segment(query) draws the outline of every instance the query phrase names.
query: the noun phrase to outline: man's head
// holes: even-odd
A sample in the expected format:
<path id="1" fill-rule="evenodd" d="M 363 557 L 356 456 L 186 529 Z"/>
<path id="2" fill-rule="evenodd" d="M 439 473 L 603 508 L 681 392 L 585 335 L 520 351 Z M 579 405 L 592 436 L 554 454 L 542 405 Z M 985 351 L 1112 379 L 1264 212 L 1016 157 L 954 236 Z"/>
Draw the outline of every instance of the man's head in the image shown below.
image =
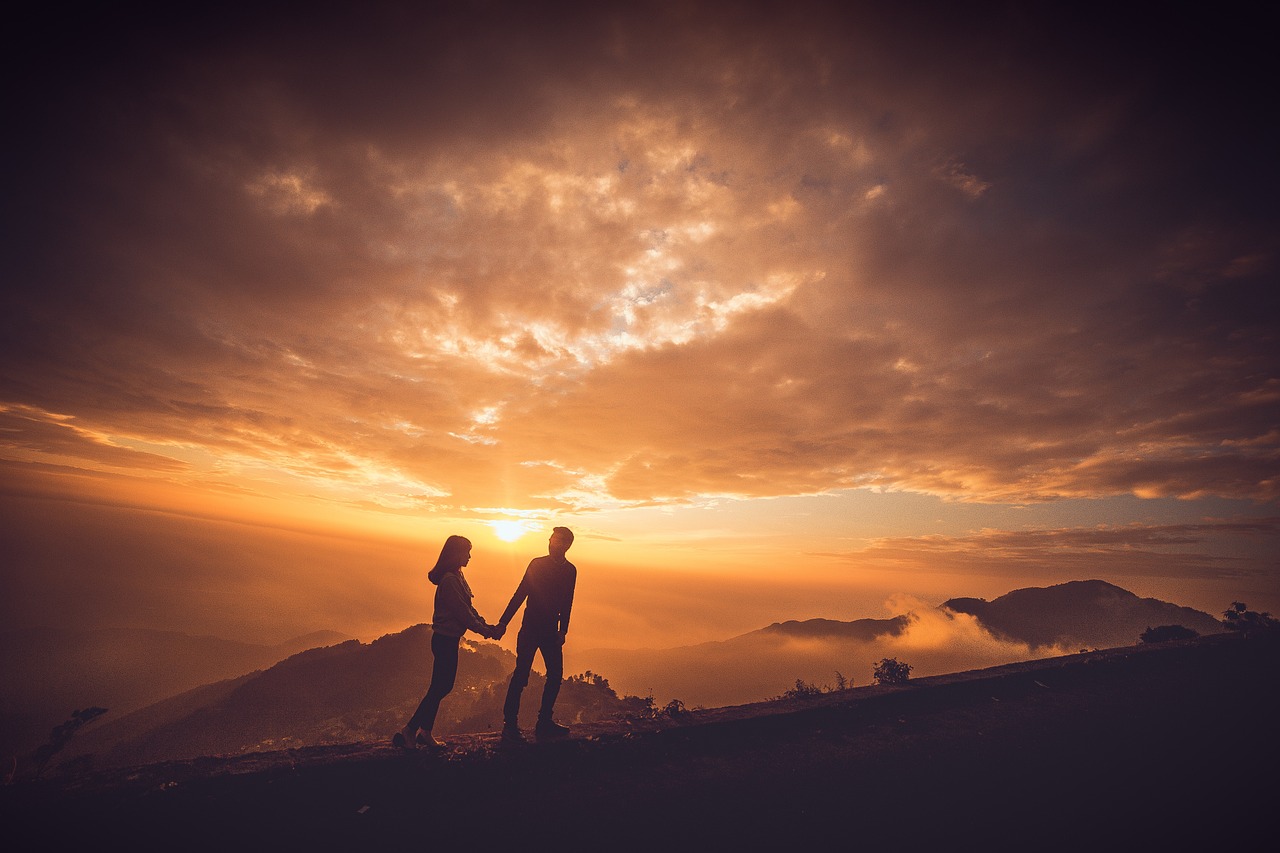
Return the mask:
<path id="1" fill-rule="evenodd" d="M 566 527 L 554 527 L 549 540 L 549 552 L 552 556 L 563 557 L 572 544 L 574 539 L 574 535 L 570 529 Z"/>

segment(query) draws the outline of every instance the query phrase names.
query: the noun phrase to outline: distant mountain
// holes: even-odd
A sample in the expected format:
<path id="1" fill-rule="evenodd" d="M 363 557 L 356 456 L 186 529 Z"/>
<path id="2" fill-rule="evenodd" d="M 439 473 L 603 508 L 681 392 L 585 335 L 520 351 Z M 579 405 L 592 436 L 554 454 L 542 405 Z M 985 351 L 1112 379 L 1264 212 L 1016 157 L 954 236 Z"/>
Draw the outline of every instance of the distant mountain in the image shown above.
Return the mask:
<path id="1" fill-rule="evenodd" d="M 246 643 L 210 636 L 194 636 L 177 632 L 125 629 L 82 631 L 41 629 L 0 633 L 0 681 L 6 686 L 0 696 L 0 751 L 9 754 L 27 749 L 46 738 L 52 726 L 64 721 L 73 710 L 93 705 L 107 707 L 113 718 L 191 688 L 265 668 L 306 649 L 335 644 L 348 638 L 333 631 L 317 631 L 275 645 Z"/>
<path id="2" fill-rule="evenodd" d="M 836 638 L 867 641 L 883 636 L 895 636 L 901 634 L 910 621 L 906 616 L 899 616 L 888 619 L 861 619 L 848 622 L 819 618 L 800 621 L 794 620 L 773 624 L 738 638 L 742 639 L 759 635 L 769 637 L 831 639 Z"/>
<path id="3" fill-rule="evenodd" d="M 195 689 L 114 720 L 105 720 L 75 738 L 69 756 L 93 754 L 96 765 L 118 765 L 310 745 L 386 739 L 407 721 L 428 687 L 432 665 L 429 626 L 417 625 L 366 644 L 355 640 L 299 653 L 263 671 Z M 438 734 L 497 730 L 501 724 L 501 706 L 515 657 L 495 643 L 466 640 L 461 646 L 457 686 L 442 705 L 436 728 Z M 620 699 L 601 678 L 575 678 L 565 682 L 557 706 L 557 718 L 570 723 L 644 709 L 640 699 Z M 544 679 L 535 671 L 522 706 L 522 723 L 532 727 Z"/>
<path id="4" fill-rule="evenodd" d="M 1181 625 L 1204 635 L 1223 632 L 1220 620 L 1204 612 L 1151 598 L 1141 598 L 1115 585 L 1099 580 L 1070 582 L 1045 588 L 1016 589 L 989 602 L 978 598 L 955 598 L 943 603 L 943 607 L 953 612 L 972 615 L 995 636 L 1025 643 L 1033 647 L 1100 648 L 1134 645 L 1145 628 L 1166 625 Z"/>
<path id="5" fill-rule="evenodd" d="M 849 683 L 868 684 L 876 661 L 889 656 L 912 666 L 912 676 L 934 675 L 1039 658 L 1087 648 L 1106 648 L 1135 645 L 1145 628 L 1177 623 L 1206 635 L 1224 630 L 1210 614 L 1152 599 L 1142 599 L 1114 585 L 1095 580 L 1074 582 L 1052 587 L 1017 590 L 990 602 L 971 598 L 953 598 L 939 608 L 886 619 L 833 620 L 817 619 L 779 623 L 724 641 L 667 649 L 594 649 L 574 654 L 585 666 L 608 675 L 619 689 L 653 695 L 660 704 L 676 697 L 687 705 L 715 706 L 756 701 L 783 694 L 799 680 L 815 686 L 833 685 L 841 676 Z"/>

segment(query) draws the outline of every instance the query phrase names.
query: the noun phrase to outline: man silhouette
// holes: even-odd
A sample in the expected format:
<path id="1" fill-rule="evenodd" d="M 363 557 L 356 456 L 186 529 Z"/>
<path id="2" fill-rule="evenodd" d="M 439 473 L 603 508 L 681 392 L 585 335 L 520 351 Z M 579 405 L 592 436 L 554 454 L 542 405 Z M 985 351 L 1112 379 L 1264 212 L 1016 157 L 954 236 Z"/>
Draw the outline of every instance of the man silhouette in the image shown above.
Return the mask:
<path id="1" fill-rule="evenodd" d="M 540 653 L 546 670 L 546 679 L 535 733 L 540 740 L 567 734 L 568 728 L 554 722 L 552 715 L 563 677 L 563 646 L 567 632 L 576 584 L 577 568 L 564 557 L 575 537 L 567 527 L 554 527 L 548 542 L 548 555 L 533 559 L 498 623 L 498 631 L 502 633 L 521 605 L 528 601 L 517 640 L 516 663 L 510 681 L 504 706 L 504 724 L 501 740 L 510 743 L 524 742 L 524 738 L 518 726 L 518 713 L 523 689 L 527 686 L 535 653 Z"/>

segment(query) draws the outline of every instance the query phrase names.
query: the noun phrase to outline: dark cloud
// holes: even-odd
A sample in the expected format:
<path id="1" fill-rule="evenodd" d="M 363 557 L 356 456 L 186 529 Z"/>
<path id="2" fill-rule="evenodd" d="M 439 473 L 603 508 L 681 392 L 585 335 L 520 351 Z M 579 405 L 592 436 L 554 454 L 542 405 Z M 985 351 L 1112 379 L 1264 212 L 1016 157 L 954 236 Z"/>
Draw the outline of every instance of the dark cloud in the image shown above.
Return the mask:
<path id="1" fill-rule="evenodd" d="M 889 563 L 922 571 L 1013 577 L 1039 577 L 1043 583 L 1092 577 L 1227 579 L 1240 583 L 1268 585 L 1273 567 L 1257 560 L 1257 554 L 1269 552 L 1280 529 L 1276 517 L 1165 525 L 1137 524 L 1114 526 L 1013 531 L 990 530 L 959 537 L 941 536 L 885 538 L 862 551 L 829 555 L 868 564 Z"/>

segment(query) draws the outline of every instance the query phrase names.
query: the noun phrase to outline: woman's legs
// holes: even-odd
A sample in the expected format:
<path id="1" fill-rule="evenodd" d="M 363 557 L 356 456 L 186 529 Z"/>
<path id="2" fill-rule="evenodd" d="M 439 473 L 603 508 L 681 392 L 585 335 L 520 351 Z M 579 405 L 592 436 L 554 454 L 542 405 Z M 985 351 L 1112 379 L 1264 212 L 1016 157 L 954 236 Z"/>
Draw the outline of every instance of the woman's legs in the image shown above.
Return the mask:
<path id="1" fill-rule="evenodd" d="M 459 637 L 449 637 L 433 632 L 431 644 L 434 659 L 431 682 L 427 692 L 405 729 L 407 737 L 412 738 L 419 728 L 430 734 L 442 699 L 450 693 L 455 684 L 459 655 Z"/>

